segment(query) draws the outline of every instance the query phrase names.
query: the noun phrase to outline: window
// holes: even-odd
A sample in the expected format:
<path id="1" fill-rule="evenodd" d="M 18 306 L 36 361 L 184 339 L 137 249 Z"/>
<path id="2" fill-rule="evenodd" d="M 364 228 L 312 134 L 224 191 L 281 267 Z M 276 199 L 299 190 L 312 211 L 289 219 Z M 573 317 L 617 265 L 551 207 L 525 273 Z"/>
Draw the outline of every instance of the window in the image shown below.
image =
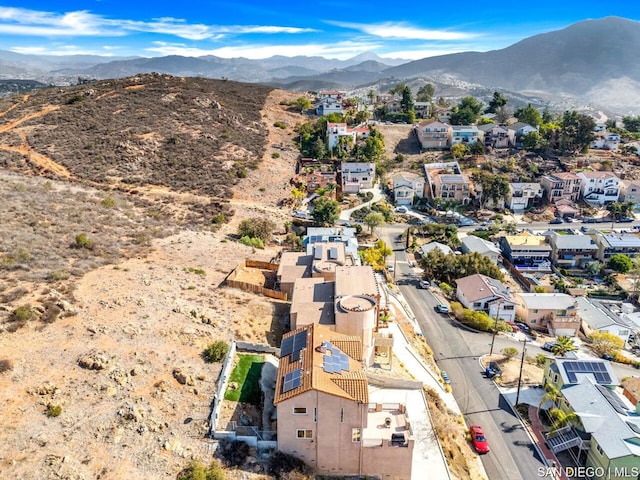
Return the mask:
<path id="1" fill-rule="evenodd" d="M 481 307 L 482 305 L 482 303 L 480 302 L 474 302 L 473 305 L 473 307 Z"/>
<path id="2" fill-rule="evenodd" d="M 604 451 L 603 450 L 598 443 L 597 445 L 596 443 L 596 449 L 600 455 L 604 455 Z"/>
<path id="3" fill-rule="evenodd" d="M 307 415 L 307 408 L 305 407 L 294 407 L 293 410 L 293 414 L 296 415 Z"/>
<path id="4" fill-rule="evenodd" d="M 532 308 L 531 313 L 538 313 L 538 309 L 533 309 Z"/>
<path id="5" fill-rule="evenodd" d="M 313 420 L 315 424 L 317 421 L 317 407 L 314 407 L 313 414 Z"/>
<path id="6" fill-rule="evenodd" d="M 503 308 L 503 310 L 513 310 L 514 308 L 514 306 L 512 305 L 504 305 Z"/>
<path id="7" fill-rule="evenodd" d="M 340 423 L 343 423 L 344 421 L 344 410 L 345 409 L 341 408 L 340 413 Z"/>
<path id="8" fill-rule="evenodd" d="M 307 430 L 306 430 L 301 429 L 296 431 L 297 437 L 299 439 L 312 439 L 313 437 L 313 431 L 309 429 Z"/>
<path id="9" fill-rule="evenodd" d="M 352 442 L 360 442 L 361 440 L 361 429 L 359 428 L 353 428 L 352 431 Z"/>

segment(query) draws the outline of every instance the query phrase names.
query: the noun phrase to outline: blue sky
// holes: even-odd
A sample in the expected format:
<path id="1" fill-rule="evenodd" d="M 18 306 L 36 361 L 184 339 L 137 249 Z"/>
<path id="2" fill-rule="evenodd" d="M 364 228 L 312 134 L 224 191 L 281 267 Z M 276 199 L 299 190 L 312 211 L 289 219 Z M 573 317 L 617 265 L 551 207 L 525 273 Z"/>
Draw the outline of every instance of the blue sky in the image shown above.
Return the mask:
<path id="1" fill-rule="evenodd" d="M 149 57 L 169 55 L 265 58 L 275 55 L 293 56 L 302 55 L 346 59 L 365 52 L 372 52 L 382 57 L 414 59 L 463 51 L 485 51 L 503 48 L 529 36 L 563 28 L 581 20 L 617 16 L 640 21 L 640 10 L 635 0 L 608 0 L 502 2 L 470 1 L 442 2 L 344 1 L 340 0 L 312 1 L 269 0 L 231 1 L 183 0 L 168 1 L 122 0 L 50 1 L 26 0 L 7 2 L 0 1 L 0 49 L 27 54 L 91 54 L 113 56 L 140 56 Z"/>

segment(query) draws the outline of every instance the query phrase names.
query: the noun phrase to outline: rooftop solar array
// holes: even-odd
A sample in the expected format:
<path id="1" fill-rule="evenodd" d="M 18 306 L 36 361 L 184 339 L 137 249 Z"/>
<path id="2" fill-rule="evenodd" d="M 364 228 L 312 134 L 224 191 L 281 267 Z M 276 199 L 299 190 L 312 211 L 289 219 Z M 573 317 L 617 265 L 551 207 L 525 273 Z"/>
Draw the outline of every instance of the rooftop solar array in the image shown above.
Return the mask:
<path id="1" fill-rule="evenodd" d="M 596 385 L 596 387 L 610 404 L 615 411 L 620 414 L 624 415 L 628 415 L 628 409 L 625 405 L 612 391 L 605 387 L 601 385 Z"/>
<path id="2" fill-rule="evenodd" d="M 300 386 L 301 382 L 301 377 L 302 369 L 298 369 L 294 371 L 285 374 L 283 383 L 282 392 L 285 393 L 291 390 Z"/>
<path id="3" fill-rule="evenodd" d="M 577 383 L 577 374 L 592 374 L 594 377 L 597 383 L 604 385 L 610 385 L 612 381 L 605 364 L 601 362 L 579 361 L 562 363 L 570 383 Z"/>
<path id="4" fill-rule="evenodd" d="M 292 356 L 292 361 L 296 361 L 300 359 L 300 351 L 307 346 L 307 330 L 302 330 L 304 331 L 299 332 L 292 336 L 286 338 L 282 340 L 280 351 L 280 356 L 283 357 L 289 355 L 293 355 Z"/>
<path id="5" fill-rule="evenodd" d="M 326 352 L 323 357 L 323 370 L 328 373 L 342 373 L 342 371 L 349 371 L 349 363 L 348 356 L 344 353 L 340 351 L 340 349 L 334 346 L 329 342 L 324 342 L 325 352 Z"/>

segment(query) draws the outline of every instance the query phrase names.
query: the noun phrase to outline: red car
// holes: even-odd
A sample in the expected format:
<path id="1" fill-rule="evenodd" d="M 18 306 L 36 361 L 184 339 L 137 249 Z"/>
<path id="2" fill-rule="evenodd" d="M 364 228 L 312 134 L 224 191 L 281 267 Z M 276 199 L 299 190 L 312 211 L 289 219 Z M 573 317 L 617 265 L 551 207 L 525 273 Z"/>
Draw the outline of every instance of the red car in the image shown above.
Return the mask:
<path id="1" fill-rule="evenodd" d="M 469 426 L 471 435 L 471 439 L 474 447 L 476 451 L 480 454 L 488 453 L 490 450 L 489 446 L 482 428 L 479 424 L 473 424 Z"/>

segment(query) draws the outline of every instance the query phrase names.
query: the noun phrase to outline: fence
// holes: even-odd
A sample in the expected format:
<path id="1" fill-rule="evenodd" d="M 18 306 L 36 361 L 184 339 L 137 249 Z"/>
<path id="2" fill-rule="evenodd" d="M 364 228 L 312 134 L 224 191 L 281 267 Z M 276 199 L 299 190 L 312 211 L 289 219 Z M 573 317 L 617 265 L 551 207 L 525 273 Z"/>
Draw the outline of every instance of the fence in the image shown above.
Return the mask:
<path id="1" fill-rule="evenodd" d="M 271 298 L 275 298 L 280 300 L 287 301 L 288 297 L 287 293 L 266 288 L 260 285 L 253 284 L 245 282 L 241 282 L 227 279 L 226 283 L 228 287 L 241 289 L 242 290 L 264 295 Z"/>
<path id="2" fill-rule="evenodd" d="M 215 438 L 216 429 L 221 407 L 224 400 L 224 396 L 233 364 L 236 351 L 236 344 L 235 340 L 232 340 L 231 345 L 223 362 L 223 366 L 219 378 L 217 391 L 213 399 L 211 412 L 209 422 L 209 435 Z"/>
<path id="3" fill-rule="evenodd" d="M 531 280 L 526 277 L 515 267 L 505 258 L 503 258 L 503 264 L 518 281 L 525 287 L 527 291 L 531 291 L 532 284 Z"/>

